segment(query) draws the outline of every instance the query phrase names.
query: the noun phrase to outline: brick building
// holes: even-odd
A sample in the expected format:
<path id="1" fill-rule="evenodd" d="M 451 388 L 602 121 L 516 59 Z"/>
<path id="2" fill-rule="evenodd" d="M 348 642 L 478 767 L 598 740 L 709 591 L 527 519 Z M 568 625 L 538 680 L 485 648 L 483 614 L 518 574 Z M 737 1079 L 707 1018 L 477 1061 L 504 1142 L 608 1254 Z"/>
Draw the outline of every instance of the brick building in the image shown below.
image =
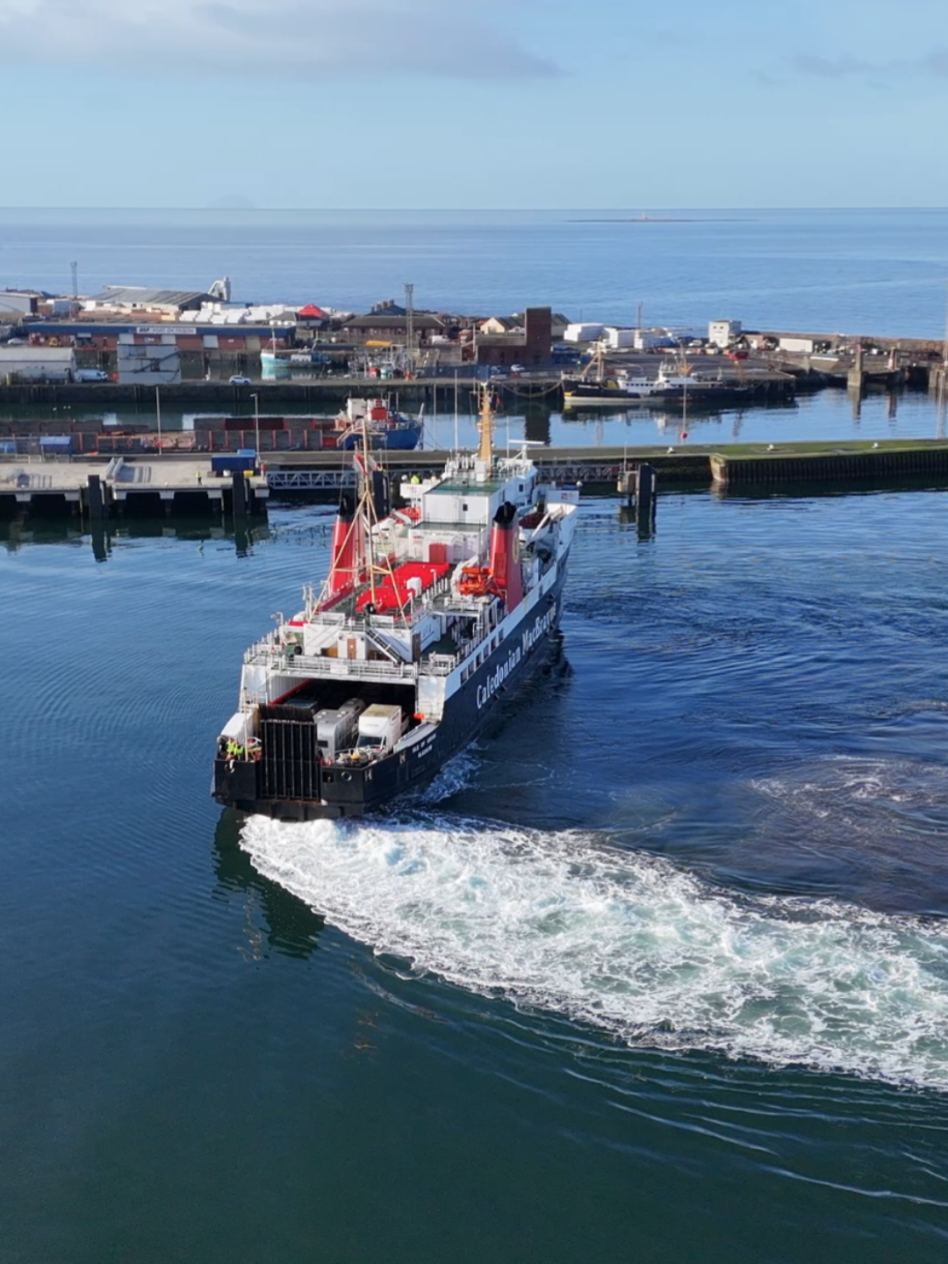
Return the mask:
<path id="1" fill-rule="evenodd" d="M 530 307 L 524 311 L 523 328 L 507 333 L 486 334 L 478 332 L 471 346 L 472 357 L 477 364 L 503 367 L 518 364 L 527 369 L 547 368 L 551 364 L 552 330 L 552 309 L 548 307 Z"/>

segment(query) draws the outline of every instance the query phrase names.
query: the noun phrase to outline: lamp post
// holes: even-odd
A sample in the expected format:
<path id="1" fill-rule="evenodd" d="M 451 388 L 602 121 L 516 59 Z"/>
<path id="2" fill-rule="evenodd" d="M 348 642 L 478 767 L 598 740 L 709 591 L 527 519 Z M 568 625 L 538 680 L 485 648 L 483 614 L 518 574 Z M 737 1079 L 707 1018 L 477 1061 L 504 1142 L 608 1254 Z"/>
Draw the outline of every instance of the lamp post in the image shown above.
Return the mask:
<path id="1" fill-rule="evenodd" d="M 259 419 L 259 394 L 255 392 L 252 396 L 254 403 L 255 433 L 255 465 L 259 465 L 260 455 L 260 442 Z"/>
<path id="2" fill-rule="evenodd" d="M 415 361 L 414 352 L 414 283 L 404 283 L 406 299 L 406 337 L 410 377 L 414 378 L 414 365 Z"/>
<path id="3" fill-rule="evenodd" d="M 160 457 L 163 453 L 162 444 L 161 415 L 160 394 L 160 388 L 157 384 L 155 389 L 156 403 L 158 453 Z"/>

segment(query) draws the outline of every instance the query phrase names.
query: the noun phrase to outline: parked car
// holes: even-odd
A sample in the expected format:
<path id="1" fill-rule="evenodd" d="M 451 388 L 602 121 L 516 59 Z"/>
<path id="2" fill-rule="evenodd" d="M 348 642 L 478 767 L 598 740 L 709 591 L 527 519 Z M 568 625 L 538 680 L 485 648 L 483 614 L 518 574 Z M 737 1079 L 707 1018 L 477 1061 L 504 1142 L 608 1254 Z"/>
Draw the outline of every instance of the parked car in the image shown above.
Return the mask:
<path id="1" fill-rule="evenodd" d="M 248 386 L 252 384 L 252 380 L 250 377 L 243 375 L 232 375 L 229 379 L 229 384 L 236 386 Z"/>

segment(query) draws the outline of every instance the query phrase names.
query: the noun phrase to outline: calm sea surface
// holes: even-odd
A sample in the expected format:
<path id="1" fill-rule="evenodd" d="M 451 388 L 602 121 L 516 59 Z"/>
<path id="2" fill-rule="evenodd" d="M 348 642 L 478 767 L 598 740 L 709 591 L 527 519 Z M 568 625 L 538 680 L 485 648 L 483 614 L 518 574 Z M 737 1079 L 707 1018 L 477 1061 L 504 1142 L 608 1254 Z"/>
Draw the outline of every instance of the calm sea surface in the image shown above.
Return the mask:
<path id="1" fill-rule="evenodd" d="M 708 320 L 730 316 L 753 328 L 944 338 L 948 289 L 948 210 L 660 212 L 647 223 L 613 212 L 189 212 L 0 210 L 0 287 L 30 286 L 69 293 L 71 260 L 79 264 L 79 289 L 93 295 L 109 283 L 200 289 L 222 274 L 232 276 L 235 301 L 311 302 L 359 312 L 388 297 L 404 302 L 403 282 L 414 282 L 417 307 L 485 315 L 510 313 L 532 303 L 549 304 L 570 318 L 656 325 L 706 334 Z M 799 400 L 792 408 L 731 410 L 719 415 L 693 415 L 681 440 L 679 418 L 632 410 L 597 417 L 550 414 L 538 408 L 525 421 L 523 403 L 510 394 L 504 400 L 509 434 L 574 445 L 749 441 L 825 438 L 935 437 L 945 431 L 932 402 L 916 394 L 866 399 L 857 418 L 843 391 Z M 429 416 L 422 446 L 449 445 L 455 432 L 450 386 L 435 416 Z M 462 443 L 476 442 L 468 400 L 461 394 L 458 431 Z M 169 430 L 192 422 L 165 408 L 162 422 Z M 152 414 L 92 414 L 114 421 L 151 420 Z"/>
<path id="2" fill-rule="evenodd" d="M 10 1264 L 359 1262 L 640 1260 L 661 1264 L 942 1262 L 948 1253 L 948 904 L 946 491 L 793 498 L 660 497 L 656 537 L 641 541 L 615 500 L 584 501 L 567 590 L 562 659 L 421 799 L 361 825 L 240 823 L 207 797 L 214 736 L 235 702 L 241 652 L 326 566 L 328 508 L 276 506 L 248 541 L 200 526 L 143 524 L 95 538 L 50 523 L 0 523 L 0 857 L 0 1262 Z M 938 331 L 948 216 L 883 213 L 771 217 L 757 224 L 563 226 L 555 236 L 679 231 L 678 268 L 700 291 L 705 270 L 757 230 L 740 263 L 747 303 L 709 288 L 705 314 L 754 317 L 750 292 L 784 303 L 793 270 L 778 259 L 780 242 L 841 272 L 823 294 L 868 327 Z M 239 248 L 258 271 L 251 290 L 284 292 L 298 244 L 183 226 L 133 229 L 83 229 L 102 257 L 101 280 L 208 281 Z M 414 275 L 460 280 L 464 240 L 468 291 L 534 238 L 507 234 L 491 254 L 483 224 L 455 225 L 450 269 L 417 237 Z M 76 257 L 77 227 L 6 228 L 27 279 L 46 286 L 41 260 Z M 575 257 L 523 260 L 529 297 L 585 306 Z M 351 264 L 350 293 L 367 293 L 381 263 L 402 279 L 407 227 L 393 217 L 370 264 Z M 588 288 L 617 292 L 602 252 Z M 814 401 L 789 416 L 787 439 L 802 436 Z M 315 276 L 294 297 L 336 298 Z M 868 417 L 881 434 L 891 419 L 871 400 Z M 873 266 L 892 286 L 873 291 Z"/>
<path id="3" fill-rule="evenodd" d="M 754 327 L 942 338 L 944 333 L 948 266 L 948 209 L 839 211 L 657 211 L 648 223 L 614 212 L 177 212 L 28 211 L 0 209 L 0 287 L 37 286 L 55 292 L 71 293 L 71 261 L 77 262 L 80 292 L 92 295 L 108 283 L 201 289 L 221 275 L 232 277 L 235 301 L 315 302 L 358 312 L 390 296 L 402 302 L 404 282 L 413 282 L 418 308 L 504 315 L 531 303 L 548 303 L 572 318 L 633 323 L 640 303 L 645 324 L 684 326 L 729 316 Z"/>

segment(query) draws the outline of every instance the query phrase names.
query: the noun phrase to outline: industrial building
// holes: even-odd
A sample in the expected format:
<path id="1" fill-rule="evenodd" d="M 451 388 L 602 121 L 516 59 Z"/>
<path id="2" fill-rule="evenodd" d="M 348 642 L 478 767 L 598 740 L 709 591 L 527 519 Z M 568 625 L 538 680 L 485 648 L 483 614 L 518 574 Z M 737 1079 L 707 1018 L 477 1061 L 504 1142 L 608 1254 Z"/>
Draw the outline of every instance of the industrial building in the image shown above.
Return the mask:
<path id="1" fill-rule="evenodd" d="M 471 354 L 477 364 L 503 367 L 518 364 L 528 369 L 548 367 L 551 361 L 552 341 L 552 311 L 550 307 L 533 307 L 525 309 L 523 328 L 511 333 L 495 334 L 477 334 L 472 346 Z"/>
<path id="2" fill-rule="evenodd" d="M 175 334 L 147 337 L 124 334 L 119 337 L 117 349 L 118 382 L 123 385 L 168 385 L 180 383 L 182 379 L 181 366 L 181 357 L 177 348 Z"/>
<path id="3" fill-rule="evenodd" d="M 70 347 L 2 346 L 0 350 L 0 382 L 47 382 L 52 383 L 72 381 L 76 370 L 75 351 Z"/>
<path id="4" fill-rule="evenodd" d="M 711 320 L 708 326 L 708 342 L 713 346 L 725 349 L 742 336 L 742 322 L 737 320 Z"/>
<path id="5" fill-rule="evenodd" d="M 369 313 L 348 319 L 342 327 L 342 334 L 357 343 L 385 342 L 407 344 L 410 329 L 413 342 L 422 345 L 435 335 L 446 336 L 449 330 L 449 324 L 445 319 L 429 312 L 419 311 L 410 312 L 391 301 L 375 305 Z"/>
<path id="6" fill-rule="evenodd" d="M 479 322 L 477 326 L 480 333 L 490 335 L 501 335 L 511 333 L 523 333 L 525 326 L 525 314 L 517 312 L 509 316 L 492 316 Z M 562 339 L 566 330 L 570 325 L 569 319 L 561 313 L 551 313 L 551 336 L 553 341 L 558 341 Z"/>
<path id="7" fill-rule="evenodd" d="M 159 289 L 140 286 L 112 286 L 106 287 L 103 292 L 86 301 L 85 306 L 86 311 L 97 312 L 102 309 L 113 312 L 134 313 L 152 313 L 156 316 L 177 319 L 185 312 L 196 311 L 206 304 L 215 302 L 214 296 L 206 292 Z"/>
<path id="8" fill-rule="evenodd" d="M 603 336 L 604 326 L 600 323 L 587 322 L 585 323 L 573 323 L 567 326 L 562 335 L 564 342 L 583 343 L 597 340 Z"/>
<path id="9" fill-rule="evenodd" d="M 21 318 L 35 314 L 38 309 L 38 303 L 47 296 L 38 291 L 32 290 L 23 291 L 8 289 L 0 291 L 0 324 L 14 324 L 19 322 Z"/>

